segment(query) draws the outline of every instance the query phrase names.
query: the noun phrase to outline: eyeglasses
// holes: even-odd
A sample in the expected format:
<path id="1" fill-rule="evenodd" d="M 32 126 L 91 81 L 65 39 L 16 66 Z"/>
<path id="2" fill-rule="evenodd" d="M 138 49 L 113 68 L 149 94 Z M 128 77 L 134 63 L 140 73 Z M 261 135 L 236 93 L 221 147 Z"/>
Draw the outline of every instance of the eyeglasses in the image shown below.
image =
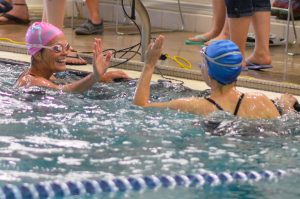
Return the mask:
<path id="1" fill-rule="evenodd" d="M 60 43 L 56 44 L 52 46 L 46 46 L 39 44 L 28 44 L 28 46 L 32 47 L 41 48 L 48 49 L 54 51 L 56 53 L 60 53 L 64 51 L 68 51 L 70 48 L 71 47 L 69 43 L 65 44 L 67 45 L 58 44 Z"/>
<path id="2" fill-rule="evenodd" d="M 207 59 L 208 55 L 207 57 L 206 52 L 207 46 L 205 46 L 200 49 L 200 54 L 202 58 L 202 63 L 199 64 L 199 67 L 202 68 L 207 68 Z"/>
<path id="3" fill-rule="evenodd" d="M 211 59 L 209 56 L 208 57 L 206 53 L 207 47 L 208 46 L 205 46 L 200 49 L 200 54 L 203 59 L 203 62 L 211 61 L 212 57 Z"/>
<path id="4" fill-rule="evenodd" d="M 200 49 L 200 54 L 204 57 L 206 57 L 206 52 L 207 46 L 205 46 Z"/>

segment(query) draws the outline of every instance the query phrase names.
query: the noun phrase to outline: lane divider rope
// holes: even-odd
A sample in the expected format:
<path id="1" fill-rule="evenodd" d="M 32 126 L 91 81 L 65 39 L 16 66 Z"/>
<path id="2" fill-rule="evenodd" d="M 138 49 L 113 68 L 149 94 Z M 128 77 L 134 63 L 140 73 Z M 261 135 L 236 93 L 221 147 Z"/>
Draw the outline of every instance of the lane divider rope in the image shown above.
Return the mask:
<path id="1" fill-rule="evenodd" d="M 88 180 L 59 182 L 61 181 L 46 182 L 42 182 L 35 184 L 30 184 L 26 183 L 16 186 L 17 185 L 8 184 L 0 187 L 0 199 L 35 199 L 56 198 L 60 198 L 72 196 L 78 196 L 87 194 L 92 195 L 102 193 L 133 192 L 141 192 L 147 190 L 155 190 L 162 188 L 174 189 L 176 186 L 181 187 L 191 187 L 214 186 L 232 183 L 237 183 L 256 182 L 264 180 L 276 180 L 284 176 L 296 174 L 300 175 L 300 172 L 296 169 L 291 169 L 286 171 L 282 170 L 270 171 L 271 170 L 255 171 L 247 171 L 225 172 L 215 173 L 211 171 L 203 170 L 199 174 L 183 175 L 178 175 L 172 176 L 168 175 L 154 176 L 156 175 L 147 176 L 113 177 L 108 179 Z"/>

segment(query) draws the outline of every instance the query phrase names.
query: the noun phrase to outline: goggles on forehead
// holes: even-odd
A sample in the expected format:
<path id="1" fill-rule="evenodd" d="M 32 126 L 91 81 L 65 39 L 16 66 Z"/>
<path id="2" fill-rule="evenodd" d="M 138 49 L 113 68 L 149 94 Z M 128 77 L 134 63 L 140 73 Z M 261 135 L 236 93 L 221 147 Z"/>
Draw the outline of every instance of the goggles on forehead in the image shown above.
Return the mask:
<path id="1" fill-rule="evenodd" d="M 39 44 L 27 44 L 27 46 L 37 48 L 42 48 L 51 50 L 55 52 L 56 53 L 60 53 L 64 51 L 68 51 L 70 48 L 70 44 L 68 43 L 65 45 L 59 44 L 55 44 L 51 46 L 46 46 Z"/>
<path id="2" fill-rule="evenodd" d="M 210 62 L 220 66 L 229 67 L 237 67 L 241 66 L 242 62 L 235 64 L 225 64 L 217 62 L 216 60 L 223 58 L 230 55 L 241 55 L 241 52 L 239 51 L 233 51 L 225 53 L 213 58 L 210 57 L 206 54 L 207 46 L 205 46 L 201 48 L 200 53 L 203 58 L 204 58 L 205 62 L 209 61 Z"/>

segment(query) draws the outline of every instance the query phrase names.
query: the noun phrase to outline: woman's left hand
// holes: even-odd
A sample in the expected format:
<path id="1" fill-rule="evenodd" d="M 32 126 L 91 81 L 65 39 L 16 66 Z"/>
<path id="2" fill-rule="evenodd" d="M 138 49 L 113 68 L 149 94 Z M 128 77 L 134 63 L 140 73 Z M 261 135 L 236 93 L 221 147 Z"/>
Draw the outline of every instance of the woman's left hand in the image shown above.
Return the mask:
<path id="1" fill-rule="evenodd" d="M 110 50 L 106 55 L 105 57 L 103 54 L 103 47 L 101 39 L 95 39 L 94 45 L 94 49 L 93 66 L 93 71 L 94 77 L 98 80 L 104 75 L 108 67 L 112 56 L 112 52 Z"/>
<path id="2" fill-rule="evenodd" d="M 124 72 L 119 70 L 117 71 L 111 71 L 104 73 L 105 74 L 101 77 L 100 81 L 103 82 L 107 83 L 108 82 L 112 82 L 117 79 L 123 79 L 127 80 L 132 79 Z"/>
<path id="3" fill-rule="evenodd" d="M 158 60 L 161 55 L 163 45 L 164 41 L 164 36 L 160 35 L 155 39 L 155 42 L 150 43 L 146 52 L 145 57 L 145 62 L 146 66 L 155 67 L 156 64 Z"/>

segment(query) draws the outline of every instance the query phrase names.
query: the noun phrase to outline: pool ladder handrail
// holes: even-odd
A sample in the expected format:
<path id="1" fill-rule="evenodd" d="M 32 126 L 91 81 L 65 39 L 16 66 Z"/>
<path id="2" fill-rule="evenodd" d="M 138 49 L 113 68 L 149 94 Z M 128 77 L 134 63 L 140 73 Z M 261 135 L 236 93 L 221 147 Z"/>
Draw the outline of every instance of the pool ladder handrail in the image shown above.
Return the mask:
<path id="1" fill-rule="evenodd" d="M 141 39 L 141 62 L 144 62 L 145 58 L 145 53 L 150 42 L 151 36 L 151 24 L 149 15 L 146 8 L 145 7 L 141 1 L 142 0 L 135 0 L 135 5 L 136 11 L 137 11 L 141 21 L 142 26 Z M 180 0 L 177 0 L 178 4 L 179 11 L 181 20 L 181 31 L 184 30 L 185 24 L 184 26 L 184 21 L 182 13 L 181 5 Z M 116 21 L 116 30 L 117 34 L 124 35 L 124 33 L 119 32 L 117 26 L 118 28 L 118 24 Z M 133 0 L 130 0 L 131 4 L 133 3 Z M 118 21 L 118 16 L 116 20 Z"/>
<path id="2" fill-rule="evenodd" d="M 142 3 L 141 0 L 135 0 L 135 7 L 138 14 L 140 18 L 142 26 L 141 33 L 141 62 L 144 62 L 145 60 L 145 55 L 147 48 L 150 43 L 151 35 L 151 27 L 150 18 L 148 13 L 145 7 Z M 133 2 L 133 0 L 130 1 Z"/>
<path id="3" fill-rule="evenodd" d="M 291 43 L 294 44 L 294 45 L 298 43 L 298 37 L 296 29 L 295 21 L 292 4 L 292 0 L 288 0 L 288 7 L 286 8 L 282 8 L 272 7 L 271 9 L 273 10 L 286 11 L 288 12 L 287 19 L 285 34 L 285 53 L 291 56 L 298 55 L 300 55 L 300 52 L 289 52 L 289 48 L 288 50 L 289 44 L 290 28 L 290 24 L 292 21 L 292 25 L 294 36 L 294 41 Z"/>

